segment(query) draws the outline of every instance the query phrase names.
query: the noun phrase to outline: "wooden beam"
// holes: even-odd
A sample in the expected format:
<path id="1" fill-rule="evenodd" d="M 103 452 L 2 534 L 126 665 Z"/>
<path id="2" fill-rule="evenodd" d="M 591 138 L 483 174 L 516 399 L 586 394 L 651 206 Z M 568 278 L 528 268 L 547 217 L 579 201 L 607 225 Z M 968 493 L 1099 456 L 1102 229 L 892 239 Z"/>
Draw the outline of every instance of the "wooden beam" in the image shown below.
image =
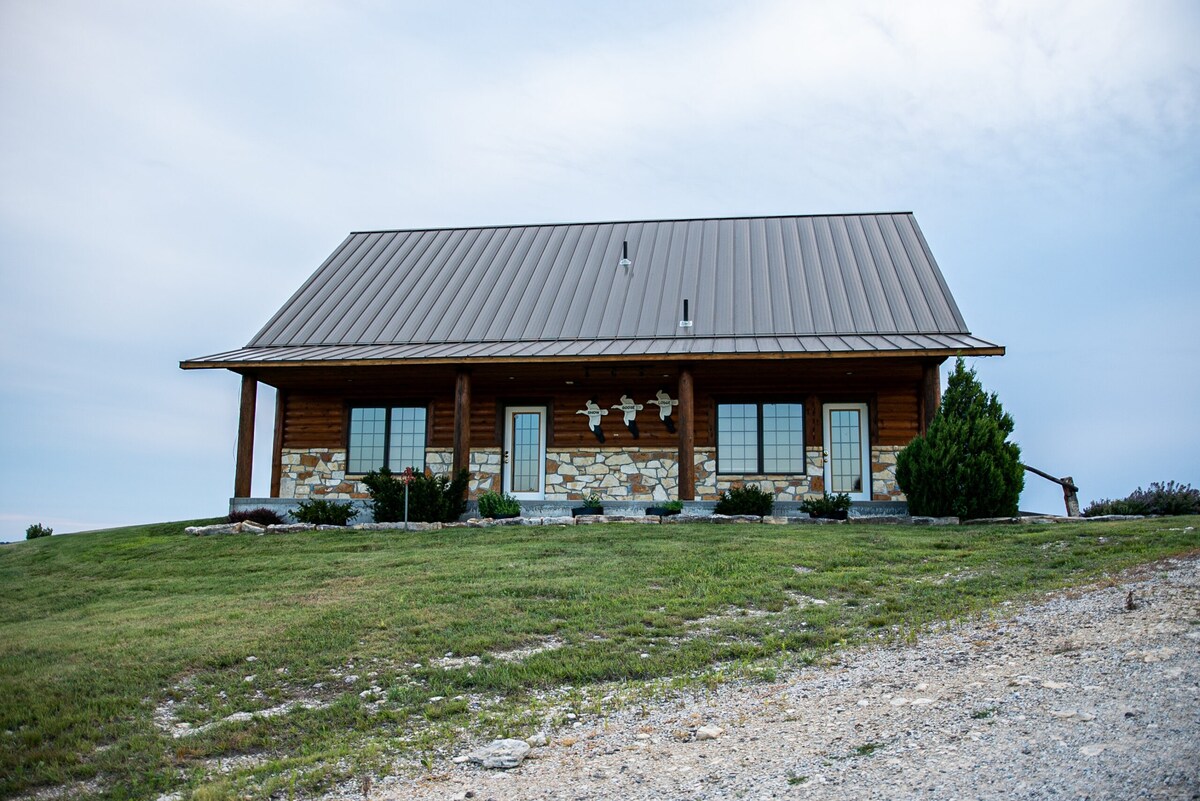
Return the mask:
<path id="1" fill-rule="evenodd" d="M 919 433 L 924 434 L 930 425 L 940 406 L 941 395 L 940 376 L 940 363 L 932 362 L 924 365 L 923 369 L 921 387 L 921 413 Z"/>
<path id="2" fill-rule="evenodd" d="M 694 393 L 692 372 L 690 366 L 684 366 L 680 368 L 678 392 L 679 399 L 678 498 L 682 501 L 690 501 L 695 499 L 694 445 L 695 441 L 694 424 Z"/>
<path id="3" fill-rule="evenodd" d="M 257 381 L 251 373 L 242 376 L 235 474 L 234 496 L 240 498 L 250 497 L 252 472 Z"/>
<path id="4" fill-rule="evenodd" d="M 454 404 L 453 465 L 454 475 L 464 469 L 470 470 L 470 428 L 471 406 L 471 390 L 470 371 L 463 369 L 459 369 L 456 374 L 456 380 Z"/>
<path id="5" fill-rule="evenodd" d="M 280 493 L 282 466 L 282 449 L 284 429 L 285 412 L 287 403 L 287 394 L 286 390 L 276 389 L 274 436 L 272 452 L 272 465 L 270 497 L 278 498 Z"/>

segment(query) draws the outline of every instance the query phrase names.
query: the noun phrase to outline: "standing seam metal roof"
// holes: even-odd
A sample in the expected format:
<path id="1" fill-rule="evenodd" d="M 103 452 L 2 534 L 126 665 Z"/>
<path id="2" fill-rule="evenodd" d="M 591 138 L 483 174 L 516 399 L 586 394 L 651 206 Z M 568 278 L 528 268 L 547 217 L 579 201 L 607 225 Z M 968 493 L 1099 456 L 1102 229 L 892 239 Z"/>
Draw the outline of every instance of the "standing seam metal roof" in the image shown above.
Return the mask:
<path id="1" fill-rule="evenodd" d="M 941 345 L 964 350 L 997 347 L 970 334 L 912 213 L 734 218 L 353 232 L 243 349 L 192 362 L 290 360 L 303 351 L 310 359 L 446 357 L 540 355 L 697 352 L 701 344 L 715 352 L 817 352 L 903 350 Z M 689 300 L 692 329 L 679 328 L 684 299 Z M 623 243 L 628 243 L 630 268 L 619 267 Z"/>

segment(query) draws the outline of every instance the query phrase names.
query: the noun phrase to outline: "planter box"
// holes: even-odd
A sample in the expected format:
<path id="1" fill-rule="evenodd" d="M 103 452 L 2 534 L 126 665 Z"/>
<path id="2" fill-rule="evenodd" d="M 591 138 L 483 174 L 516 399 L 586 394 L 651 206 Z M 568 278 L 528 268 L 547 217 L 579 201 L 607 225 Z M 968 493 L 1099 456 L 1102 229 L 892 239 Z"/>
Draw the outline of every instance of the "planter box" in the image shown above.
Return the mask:
<path id="1" fill-rule="evenodd" d="M 661 517 L 677 515 L 680 513 L 680 510 L 669 509 L 665 507 L 651 506 L 646 508 L 646 515 L 651 516 L 657 516 Z"/>
<path id="2" fill-rule="evenodd" d="M 588 507 L 575 507 L 571 509 L 572 517 L 576 517 L 588 515 L 603 515 L 603 507 Z"/>
<path id="3" fill-rule="evenodd" d="M 808 513 L 810 518 L 819 519 L 846 520 L 848 519 L 848 511 L 838 511 L 827 514 Z"/>

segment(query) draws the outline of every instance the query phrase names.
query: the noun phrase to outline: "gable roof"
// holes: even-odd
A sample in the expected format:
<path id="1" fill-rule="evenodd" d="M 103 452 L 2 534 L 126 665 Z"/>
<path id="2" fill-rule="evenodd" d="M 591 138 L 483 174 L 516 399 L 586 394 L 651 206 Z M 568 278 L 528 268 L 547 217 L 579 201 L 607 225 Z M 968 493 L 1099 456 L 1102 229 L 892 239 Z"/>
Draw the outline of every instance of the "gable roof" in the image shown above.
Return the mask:
<path id="1" fill-rule="evenodd" d="M 928 353 L 1003 353 L 1003 347 L 972 337 L 911 213 L 735 218 L 353 232 L 244 348 L 182 363 L 183 367 L 231 367 L 267 363 L 579 358 L 669 355 Z M 679 327 L 686 298 L 692 327 Z M 627 251 L 630 266 L 619 264 Z"/>

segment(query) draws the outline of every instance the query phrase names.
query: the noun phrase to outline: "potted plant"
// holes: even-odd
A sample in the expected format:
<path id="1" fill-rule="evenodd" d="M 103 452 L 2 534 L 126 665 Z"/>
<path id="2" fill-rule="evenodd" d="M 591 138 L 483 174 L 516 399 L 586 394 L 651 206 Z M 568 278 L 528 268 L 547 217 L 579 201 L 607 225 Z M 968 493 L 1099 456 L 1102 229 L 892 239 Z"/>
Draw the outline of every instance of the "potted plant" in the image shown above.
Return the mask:
<path id="1" fill-rule="evenodd" d="M 479 496 L 477 503 L 481 517 L 496 519 L 502 519 L 519 517 L 521 513 L 520 502 L 507 493 L 485 492 Z"/>
<path id="2" fill-rule="evenodd" d="M 683 503 L 679 500 L 663 502 L 661 505 L 647 507 L 646 512 L 647 515 L 667 516 L 678 515 L 682 511 Z"/>
<path id="3" fill-rule="evenodd" d="M 842 520 L 847 520 L 851 503 L 849 495 L 845 493 L 833 495 L 824 492 L 821 498 L 804 499 L 800 506 L 801 511 L 808 512 L 811 518 L 820 518 Z"/>
<path id="4" fill-rule="evenodd" d="M 603 508 L 601 500 L 597 493 L 591 492 L 582 499 L 582 506 L 572 508 L 572 516 L 577 517 L 581 515 L 603 515 Z"/>

